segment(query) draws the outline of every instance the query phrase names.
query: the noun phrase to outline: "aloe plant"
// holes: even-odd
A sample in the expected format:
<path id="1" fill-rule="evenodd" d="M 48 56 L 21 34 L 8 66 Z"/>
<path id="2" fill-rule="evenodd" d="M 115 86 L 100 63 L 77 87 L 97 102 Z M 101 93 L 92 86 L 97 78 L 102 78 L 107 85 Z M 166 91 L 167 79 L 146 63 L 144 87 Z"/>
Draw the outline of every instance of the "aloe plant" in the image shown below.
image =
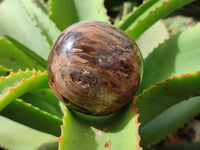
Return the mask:
<path id="1" fill-rule="evenodd" d="M 165 147 L 159 148 L 154 145 L 184 125 L 200 112 L 200 74 L 199 69 L 200 57 L 200 25 L 180 31 L 180 28 L 176 28 L 176 34 L 170 35 L 160 20 L 171 13 L 175 10 L 196 0 L 148 0 L 133 11 L 124 16 L 120 21 L 115 22 L 115 25 L 128 33 L 137 43 L 140 48 L 144 58 L 144 65 L 143 78 L 139 88 L 131 103 L 119 111 L 111 115 L 98 117 L 85 115 L 65 107 L 53 94 L 48 85 L 46 68 L 47 64 L 47 59 L 52 45 L 63 30 L 70 25 L 77 22 L 85 20 L 109 21 L 103 1 L 99 0 L 49 0 L 48 4 L 39 0 L 2 0 L 0 6 L 0 49 L 0 149 L 19 150 L 35 149 L 40 150 L 44 149 L 53 150 L 57 149 L 62 150 L 89 150 L 117 149 L 124 150 L 130 149 L 133 150 L 150 148 L 159 149 L 165 149 Z M 198 145 L 198 142 L 189 146 L 184 146 L 185 150 Z"/>

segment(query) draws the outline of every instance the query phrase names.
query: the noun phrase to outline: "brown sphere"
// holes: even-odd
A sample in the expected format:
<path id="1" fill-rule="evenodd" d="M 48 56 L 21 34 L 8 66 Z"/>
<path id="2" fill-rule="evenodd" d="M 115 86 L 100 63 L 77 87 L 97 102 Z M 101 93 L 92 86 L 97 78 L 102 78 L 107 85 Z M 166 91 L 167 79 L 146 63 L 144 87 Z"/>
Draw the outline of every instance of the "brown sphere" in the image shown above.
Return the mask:
<path id="1" fill-rule="evenodd" d="M 128 103 L 131 100 L 139 85 L 141 79 L 142 65 L 142 56 L 136 44 L 125 32 L 110 24 L 96 21 L 87 21 L 74 24 L 64 30 L 57 40 L 52 48 L 48 61 L 48 69 L 49 84 L 52 90 L 57 97 L 64 102 L 66 106 L 86 114 L 95 115 L 106 115 L 114 112 L 118 110 Z"/>

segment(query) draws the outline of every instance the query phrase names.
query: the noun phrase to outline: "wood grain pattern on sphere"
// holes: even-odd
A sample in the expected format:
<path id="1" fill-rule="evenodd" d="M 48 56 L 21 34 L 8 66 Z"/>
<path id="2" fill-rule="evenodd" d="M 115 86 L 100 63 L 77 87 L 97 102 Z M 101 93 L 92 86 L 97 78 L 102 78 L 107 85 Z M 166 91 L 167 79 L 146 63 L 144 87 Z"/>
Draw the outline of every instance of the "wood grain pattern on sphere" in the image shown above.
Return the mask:
<path id="1" fill-rule="evenodd" d="M 54 93 L 68 106 L 86 114 L 97 115 L 107 115 L 121 108 L 131 100 L 139 85 L 141 76 L 142 66 L 142 57 L 136 43 L 123 31 L 110 24 L 94 21 L 88 21 L 86 22 L 81 22 L 73 25 L 64 30 L 55 43 L 49 56 L 48 64 L 49 84 Z"/>

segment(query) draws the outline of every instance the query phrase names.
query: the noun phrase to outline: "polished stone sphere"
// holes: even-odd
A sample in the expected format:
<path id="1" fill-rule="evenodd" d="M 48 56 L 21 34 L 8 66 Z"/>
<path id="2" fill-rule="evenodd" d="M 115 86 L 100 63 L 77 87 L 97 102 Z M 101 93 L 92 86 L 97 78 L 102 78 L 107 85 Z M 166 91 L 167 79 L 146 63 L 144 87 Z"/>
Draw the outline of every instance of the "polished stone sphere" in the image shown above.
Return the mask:
<path id="1" fill-rule="evenodd" d="M 64 30 L 53 46 L 48 59 L 48 78 L 50 87 L 56 96 L 68 107 L 83 113 L 93 115 L 107 115 L 120 109 L 133 99 L 133 96 L 140 84 L 142 71 L 142 57 L 138 47 L 134 41 L 122 30 L 110 24 L 96 21 L 84 21 L 72 25 Z"/>

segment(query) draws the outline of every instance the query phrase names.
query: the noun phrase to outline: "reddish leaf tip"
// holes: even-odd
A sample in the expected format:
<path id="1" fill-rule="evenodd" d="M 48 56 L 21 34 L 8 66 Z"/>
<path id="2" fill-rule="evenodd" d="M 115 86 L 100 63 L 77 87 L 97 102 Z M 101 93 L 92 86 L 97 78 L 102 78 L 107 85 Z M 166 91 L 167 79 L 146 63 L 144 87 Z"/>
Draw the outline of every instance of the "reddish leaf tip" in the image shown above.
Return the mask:
<path id="1" fill-rule="evenodd" d="M 10 92 L 14 91 L 16 88 L 10 88 L 9 91 Z"/>
<path id="2" fill-rule="evenodd" d="M 162 85 L 162 82 L 158 82 L 157 84 L 156 82 L 156 86 L 160 85 L 161 83 Z"/>
<path id="3" fill-rule="evenodd" d="M 191 75 L 200 74 L 200 71 L 196 71 L 195 73 L 188 73 L 182 74 L 178 76 L 173 76 L 173 78 L 181 77 Z"/>
<path id="4" fill-rule="evenodd" d="M 15 72 L 12 71 L 12 73 L 11 71 L 9 75 L 11 75 L 15 73 Z"/>
<path id="5" fill-rule="evenodd" d="M 168 2 L 164 1 L 163 4 L 168 5 L 169 5 L 169 0 Z"/>
<path id="6" fill-rule="evenodd" d="M 27 79 L 22 79 L 22 82 L 25 82 L 26 80 Z"/>
<path id="7" fill-rule="evenodd" d="M 139 114 L 136 114 L 136 118 L 135 123 L 137 129 L 138 129 L 137 133 L 138 132 L 137 136 L 138 142 L 138 150 L 142 150 L 142 146 L 141 148 L 140 145 L 141 138 L 139 134 L 139 131 L 140 123 L 138 122 Z"/>
<path id="8" fill-rule="evenodd" d="M 63 129 L 63 125 L 60 125 L 60 128 Z"/>
<path id="9" fill-rule="evenodd" d="M 19 68 L 18 73 L 22 72 L 21 68 L 20 70 Z"/>
<path id="10" fill-rule="evenodd" d="M 34 72 L 33 75 L 34 76 L 38 75 L 38 73 Z"/>
<path id="11" fill-rule="evenodd" d="M 152 13 L 154 11 L 150 10 L 149 13 Z"/>
<path id="12" fill-rule="evenodd" d="M 135 108 L 135 101 L 136 97 L 134 97 L 133 100 L 132 109 L 135 114 L 137 114 L 138 110 L 138 108 Z"/>
<path id="13" fill-rule="evenodd" d="M 63 138 L 61 135 L 59 138 L 58 136 L 58 141 L 61 142 L 62 142 Z"/>

